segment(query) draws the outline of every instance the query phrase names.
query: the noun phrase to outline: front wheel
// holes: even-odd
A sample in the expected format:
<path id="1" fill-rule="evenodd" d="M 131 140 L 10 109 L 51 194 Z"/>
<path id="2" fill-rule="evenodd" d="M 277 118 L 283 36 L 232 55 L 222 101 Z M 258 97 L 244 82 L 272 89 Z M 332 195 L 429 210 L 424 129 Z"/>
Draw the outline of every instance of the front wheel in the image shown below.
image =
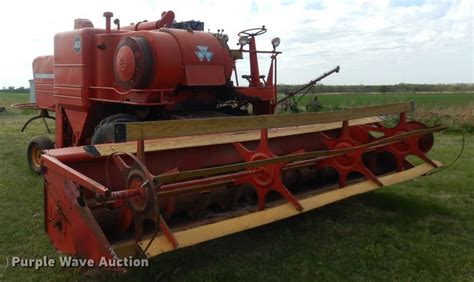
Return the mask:
<path id="1" fill-rule="evenodd" d="M 28 145 L 27 154 L 28 165 L 32 171 L 38 174 L 41 174 L 41 164 L 40 160 L 42 152 L 45 150 L 53 149 L 54 145 L 53 141 L 47 136 L 34 136 L 30 141 Z"/>

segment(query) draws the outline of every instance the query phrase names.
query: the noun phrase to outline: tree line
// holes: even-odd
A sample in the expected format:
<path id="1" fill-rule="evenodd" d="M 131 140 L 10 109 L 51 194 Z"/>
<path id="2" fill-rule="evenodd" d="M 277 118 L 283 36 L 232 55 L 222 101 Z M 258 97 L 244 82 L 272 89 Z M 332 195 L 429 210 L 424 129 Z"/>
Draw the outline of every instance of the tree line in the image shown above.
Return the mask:
<path id="1" fill-rule="evenodd" d="M 29 93 L 30 89 L 31 88 L 19 87 L 17 88 L 13 86 L 8 86 L 10 87 L 2 87 L 4 88 L 0 89 L 0 92 L 13 93 Z"/>
<path id="2" fill-rule="evenodd" d="M 406 92 L 410 93 L 417 92 L 474 92 L 474 84 L 470 83 L 448 84 L 413 84 L 399 83 L 401 84 L 387 85 L 330 85 L 318 84 L 307 92 L 310 93 L 366 93 L 397 93 Z M 281 84 L 279 87 L 279 92 L 284 92 L 293 91 L 304 85 L 293 85 Z"/>
<path id="3" fill-rule="evenodd" d="M 474 84 L 470 83 L 448 84 L 413 84 L 399 83 L 401 84 L 387 85 L 330 85 L 318 84 L 307 92 L 315 94 L 320 93 L 365 93 L 369 92 L 374 93 L 394 93 L 407 92 L 411 93 L 416 92 L 474 92 Z M 23 87 L 17 87 L 12 86 L 8 87 L 3 87 L 0 92 L 15 93 L 28 93 L 31 89 Z M 304 85 L 299 85 L 279 84 L 279 92 L 284 92 L 293 91 Z"/>

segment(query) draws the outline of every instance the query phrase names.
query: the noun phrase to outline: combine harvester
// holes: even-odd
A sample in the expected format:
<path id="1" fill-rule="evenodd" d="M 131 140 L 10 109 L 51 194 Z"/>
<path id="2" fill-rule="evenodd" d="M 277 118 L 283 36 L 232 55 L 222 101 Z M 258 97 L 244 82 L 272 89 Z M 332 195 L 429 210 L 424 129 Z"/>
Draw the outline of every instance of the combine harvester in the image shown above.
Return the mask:
<path id="1" fill-rule="evenodd" d="M 223 32 L 214 33 L 203 32 L 203 23 L 194 21 L 175 23 L 173 11 L 162 13 L 161 20 L 120 27 L 118 19 L 114 21 L 116 28 L 111 28 L 112 13 L 104 13 L 106 29 L 94 28 L 90 20 L 76 19 L 74 30 L 57 34 L 54 40 L 54 56 L 38 57 L 33 64 L 37 107 L 55 112 L 55 150 L 52 141 L 43 136 L 34 138 L 28 147 L 30 166 L 44 176 L 45 229 L 53 245 L 59 252 L 99 262 L 103 258 L 114 260 L 150 257 L 290 217 L 348 197 L 421 176 L 441 165 L 425 156 L 433 144 L 433 133 L 442 127 L 429 127 L 407 119 L 407 112 L 414 110 L 414 103 L 401 103 L 363 107 L 333 112 L 289 114 L 274 114 L 277 103 L 276 71 L 279 37 L 272 40 L 273 50 L 263 51 L 256 48 L 256 37 L 266 32 L 265 27 L 246 30 L 239 33 L 239 49 L 231 50 L 227 44 L 228 38 Z M 247 87 L 238 86 L 235 61 L 248 53 L 251 74 L 241 76 L 249 82 Z M 268 54 L 270 62 L 268 75 L 260 75 L 257 54 Z M 381 115 L 399 115 L 398 125 L 392 127 L 383 126 Z M 411 154 L 424 161 L 416 167 L 406 159 Z M 230 81 L 234 72 L 236 81 Z M 121 270 L 119 265 L 110 269 Z"/>

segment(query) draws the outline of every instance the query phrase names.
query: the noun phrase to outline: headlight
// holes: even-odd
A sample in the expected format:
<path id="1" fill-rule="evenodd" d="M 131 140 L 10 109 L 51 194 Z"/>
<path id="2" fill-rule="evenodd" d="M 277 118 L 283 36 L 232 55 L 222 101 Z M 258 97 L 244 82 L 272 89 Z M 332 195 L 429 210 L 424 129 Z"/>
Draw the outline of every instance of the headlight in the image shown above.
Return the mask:
<path id="1" fill-rule="evenodd" d="M 271 42 L 272 45 L 274 49 L 280 45 L 280 38 L 278 37 L 276 37 L 272 39 Z"/>
<path id="2" fill-rule="evenodd" d="M 249 43 L 249 40 L 247 36 L 243 36 L 239 38 L 239 45 L 243 46 Z"/>

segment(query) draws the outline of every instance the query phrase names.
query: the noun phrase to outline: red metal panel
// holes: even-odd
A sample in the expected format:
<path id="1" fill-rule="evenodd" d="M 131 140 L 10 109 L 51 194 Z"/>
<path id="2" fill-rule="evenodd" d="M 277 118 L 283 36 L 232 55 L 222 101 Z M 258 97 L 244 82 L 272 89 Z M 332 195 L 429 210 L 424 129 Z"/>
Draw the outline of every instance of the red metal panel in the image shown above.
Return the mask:
<path id="1" fill-rule="evenodd" d="M 228 71 L 232 69 L 232 62 L 230 59 L 230 54 L 212 34 L 204 32 L 180 30 L 176 29 L 162 29 L 162 31 L 172 34 L 178 43 L 181 50 L 184 66 L 188 66 L 192 65 L 196 72 L 201 68 L 204 73 L 206 70 L 206 66 L 222 66 L 221 72 L 223 73 L 218 76 L 224 76 L 226 81 L 229 81 L 231 72 Z M 184 81 L 189 82 L 195 79 L 186 77 Z"/>
<path id="2" fill-rule="evenodd" d="M 93 78 L 93 86 L 89 87 L 90 100 L 121 103 L 119 102 L 126 102 L 132 104 L 145 104 L 168 103 L 162 99 L 163 93 L 173 92 L 175 87 L 178 85 L 182 78 L 183 72 L 179 49 L 174 39 L 168 34 L 153 32 L 131 32 L 114 31 L 111 33 L 95 35 L 95 46 L 101 46 L 101 48 L 95 48 L 95 66 Z M 117 44 L 126 36 L 144 37 L 150 46 L 153 52 L 153 63 L 158 65 L 153 67 L 151 75 L 151 81 L 147 89 L 136 89 L 125 90 L 116 85 L 114 74 L 113 63 Z"/>
<path id="3" fill-rule="evenodd" d="M 39 108 L 50 109 L 54 109 L 55 101 L 53 94 L 53 90 L 54 76 L 53 68 L 54 56 L 41 56 L 36 58 L 33 62 L 33 74 L 35 87 L 36 103 Z"/>
<path id="4" fill-rule="evenodd" d="M 224 65 L 224 56 L 223 49 L 219 42 L 212 34 L 204 32 L 194 31 L 190 31 L 175 29 L 161 29 L 160 31 L 168 33 L 172 35 L 178 43 L 179 47 L 181 50 L 184 65 Z M 198 48 L 198 46 L 205 47 L 207 48 Z"/>
<path id="5" fill-rule="evenodd" d="M 223 66 L 208 66 L 187 65 L 185 68 L 185 79 L 183 84 L 189 86 L 209 86 L 224 85 L 226 81 L 224 70 Z"/>
<path id="6" fill-rule="evenodd" d="M 89 98 L 88 87 L 91 83 L 92 74 L 91 70 L 94 62 L 94 48 L 95 50 L 93 35 L 101 32 L 101 30 L 89 28 L 85 28 L 67 32 L 56 34 L 54 42 L 55 57 L 54 62 L 55 86 L 55 94 L 60 104 L 88 107 Z"/>
<path id="7" fill-rule="evenodd" d="M 262 100 L 272 100 L 274 99 L 274 95 L 275 87 L 235 87 L 235 89 L 239 94 L 254 98 L 259 98 Z"/>
<path id="8" fill-rule="evenodd" d="M 99 34 L 94 37 L 94 46 L 103 46 L 103 48 L 94 48 L 95 54 L 94 53 L 95 60 L 94 68 L 93 85 L 96 86 L 105 86 L 109 87 L 114 85 L 115 80 L 113 74 L 113 65 L 112 63 L 114 58 L 115 48 L 123 36 L 123 32 L 114 31 L 114 33 L 107 33 Z"/>
<path id="9" fill-rule="evenodd" d="M 182 56 L 178 45 L 175 39 L 169 34 L 162 32 L 141 31 L 141 32 L 134 33 L 134 36 L 141 36 L 145 37 L 153 51 L 153 62 L 152 80 L 148 88 L 159 89 L 168 89 L 177 87 L 182 79 L 184 72 L 182 65 Z"/>
<path id="10" fill-rule="evenodd" d="M 82 258 L 94 259 L 95 265 L 99 265 L 101 259 L 111 260 L 116 256 L 111 246 L 90 209 L 85 205 L 76 200 L 79 195 L 79 187 L 67 177 L 54 169 L 55 168 L 49 165 L 49 169 L 45 172 L 44 176 L 48 184 L 45 188 L 45 229 L 53 245 L 59 252 L 76 256 Z M 122 270 L 121 268 L 115 269 L 110 270 Z"/>
<path id="11" fill-rule="evenodd" d="M 87 117 L 88 117 L 89 113 L 90 112 L 85 109 L 80 108 L 72 107 L 74 108 L 64 107 L 64 110 L 69 121 L 71 127 L 73 131 L 73 141 L 74 145 L 80 145 L 80 140 L 82 136 L 83 138 L 84 133 L 84 129 Z"/>

